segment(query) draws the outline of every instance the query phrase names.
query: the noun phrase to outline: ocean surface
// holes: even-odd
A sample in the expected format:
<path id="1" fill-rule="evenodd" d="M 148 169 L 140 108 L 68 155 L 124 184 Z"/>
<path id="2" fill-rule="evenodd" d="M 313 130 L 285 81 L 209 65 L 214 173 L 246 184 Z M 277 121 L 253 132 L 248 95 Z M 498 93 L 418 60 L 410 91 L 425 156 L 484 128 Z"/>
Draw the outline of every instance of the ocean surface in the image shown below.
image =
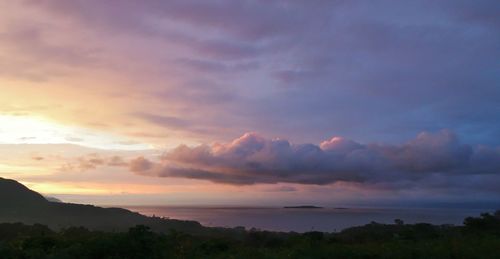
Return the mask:
<path id="1" fill-rule="evenodd" d="M 393 223 L 395 219 L 400 219 L 407 223 L 417 223 L 422 222 L 436 224 L 448 224 L 461 225 L 465 217 L 472 216 L 478 216 L 483 212 L 493 212 L 479 209 L 432 209 L 356 208 L 349 208 L 293 209 L 267 207 L 263 208 L 249 207 L 177 207 L 167 206 L 163 207 L 143 206 L 126 207 L 126 208 L 144 215 L 171 218 L 171 219 L 192 220 L 200 222 L 203 226 L 222 227 L 230 227 L 243 226 L 248 229 L 253 228 L 264 230 L 305 232 L 313 230 L 317 231 L 332 232 L 355 226 L 364 225 L 374 221 L 380 223 Z"/>

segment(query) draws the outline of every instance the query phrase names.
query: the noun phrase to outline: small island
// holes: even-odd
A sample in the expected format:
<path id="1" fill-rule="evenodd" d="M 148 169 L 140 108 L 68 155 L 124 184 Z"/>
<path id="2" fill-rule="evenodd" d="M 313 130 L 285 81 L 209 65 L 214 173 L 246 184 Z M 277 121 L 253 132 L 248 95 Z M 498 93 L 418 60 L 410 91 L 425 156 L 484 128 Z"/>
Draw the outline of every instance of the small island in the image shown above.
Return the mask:
<path id="1" fill-rule="evenodd" d="M 323 209 L 323 207 L 308 205 L 303 205 L 301 206 L 286 206 L 283 208 L 288 209 Z"/>

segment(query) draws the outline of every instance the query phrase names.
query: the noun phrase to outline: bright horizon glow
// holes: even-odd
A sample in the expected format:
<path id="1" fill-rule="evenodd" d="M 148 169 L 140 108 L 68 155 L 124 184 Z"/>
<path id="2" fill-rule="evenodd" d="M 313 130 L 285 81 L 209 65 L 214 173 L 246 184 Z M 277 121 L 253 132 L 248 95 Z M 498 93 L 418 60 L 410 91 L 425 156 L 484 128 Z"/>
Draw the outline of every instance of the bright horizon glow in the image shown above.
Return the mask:
<path id="1" fill-rule="evenodd" d="M 138 143 L 125 145 L 123 144 L 127 139 L 122 138 L 108 134 L 78 127 L 74 127 L 58 124 L 36 116 L 22 116 L 0 115 L 0 144 L 74 144 L 94 148 L 110 150 L 116 149 L 125 150 L 140 150 L 151 149 L 150 145 Z"/>

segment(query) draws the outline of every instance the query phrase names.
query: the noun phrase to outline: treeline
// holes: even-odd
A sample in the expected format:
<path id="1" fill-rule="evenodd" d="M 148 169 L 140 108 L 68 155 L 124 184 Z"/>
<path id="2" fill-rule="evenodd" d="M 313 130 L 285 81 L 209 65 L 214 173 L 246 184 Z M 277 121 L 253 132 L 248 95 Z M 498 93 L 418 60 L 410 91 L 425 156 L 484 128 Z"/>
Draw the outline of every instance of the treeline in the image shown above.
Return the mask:
<path id="1" fill-rule="evenodd" d="M 338 233 L 309 232 L 305 233 L 286 233 L 237 229 L 224 236 L 214 236 L 192 235 L 175 231 L 164 234 L 154 232 L 145 226 L 137 226 L 125 232 L 101 232 L 75 227 L 54 231 L 43 225 L 6 224 L 0 224 L 0 258 L 34 258 L 38 259 L 49 258 L 197 258 L 500 258 L 500 211 L 493 214 L 484 213 L 479 217 L 464 219 L 464 226 L 420 224 L 405 224 L 400 220 L 396 220 L 394 224 L 381 224 L 373 222 L 364 226 L 350 228 Z"/>

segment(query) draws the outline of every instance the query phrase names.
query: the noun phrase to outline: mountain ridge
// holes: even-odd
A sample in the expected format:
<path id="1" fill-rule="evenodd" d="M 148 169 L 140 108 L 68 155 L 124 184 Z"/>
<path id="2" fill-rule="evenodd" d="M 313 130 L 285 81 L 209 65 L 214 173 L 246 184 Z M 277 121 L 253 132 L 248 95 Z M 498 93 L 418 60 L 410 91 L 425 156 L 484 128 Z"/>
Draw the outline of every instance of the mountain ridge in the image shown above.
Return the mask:
<path id="1" fill-rule="evenodd" d="M 177 230 L 195 234 L 212 233 L 218 229 L 205 227 L 195 221 L 188 221 L 145 216 L 122 208 L 105 208 L 89 205 L 55 202 L 51 202 L 38 193 L 32 190 L 20 183 L 14 180 L 4 178 L 0 178 L 0 223 L 10 223 L 19 222 L 27 224 L 43 224 L 48 226 L 53 229 L 62 229 L 70 227 L 85 227 L 92 230 L 113 231 L 125 231 L 134 226 L 139 225 L 144 225 L 149 227 L 156 232 L 168 232 L 172 230 Z"/>
<path id="2" fill-rule="evenodd" d="M 4 178 L 0 178 L 0 207 L 15 207 L 20 206 L 39 205 L 37 206 L 44 205 L 48 202 L 43 196 L 36 192 L 31 190 L 25 186 L 14 180 Z"/>

